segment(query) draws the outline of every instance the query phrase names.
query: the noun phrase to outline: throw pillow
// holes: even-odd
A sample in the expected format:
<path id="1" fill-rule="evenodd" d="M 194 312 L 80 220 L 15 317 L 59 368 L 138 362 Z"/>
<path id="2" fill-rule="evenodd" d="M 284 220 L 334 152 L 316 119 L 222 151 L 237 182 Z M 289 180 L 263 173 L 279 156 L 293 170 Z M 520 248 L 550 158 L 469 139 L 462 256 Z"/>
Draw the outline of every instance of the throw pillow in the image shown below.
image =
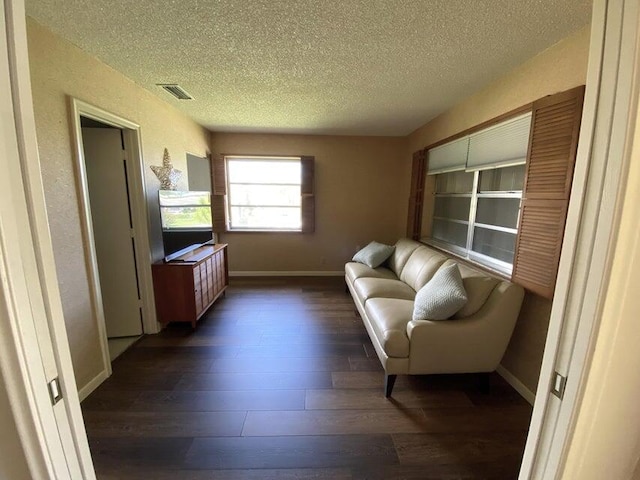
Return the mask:
<path id="1" fill-rule="evenodd" d="M 390 246 L 373 241 L 355 254 L 352 260 L 355 262 L 363 263 L 371 268 L 376 268 L 386 261 L 392 254 L 394 252 L 395 246 Z"/>
<path id="2" fill-rule="evenodd" d="M 443 320 L 448 319 L 464 306 L 467 301 L 467 296 L 463 283 L 459 269 L 457 264 L 453 263 L 442 267 L 435 274 L 432 279 L 417 292 L 414 302 L 413 320 Z"/>

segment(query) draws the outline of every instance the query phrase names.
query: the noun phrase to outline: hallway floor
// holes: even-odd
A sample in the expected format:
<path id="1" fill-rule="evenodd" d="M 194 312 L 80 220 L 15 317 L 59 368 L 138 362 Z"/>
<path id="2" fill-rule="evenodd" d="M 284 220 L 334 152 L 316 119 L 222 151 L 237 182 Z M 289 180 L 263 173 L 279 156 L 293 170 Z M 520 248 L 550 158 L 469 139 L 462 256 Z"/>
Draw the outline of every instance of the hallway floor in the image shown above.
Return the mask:
<path id="1" fill-rule="evenodd" d="M 145 337 L 113 362 L 113 375 L 81 404 L 98 479 L 192 480 L 291 479 L 341 480 L 354 479 L 517 479 L 532 407 L 496 374 L 491 375 L 491 391 L 487 395 L 480 392 L 474 375 L 399 376 L 391 400 L 383 396 L 384 374 L 350 296 L 345 293 L 343 278 L 233 278 L 225 298 L 220 298 L 193 332 L 188 324 L 172 324 L 159 335 Z"/>

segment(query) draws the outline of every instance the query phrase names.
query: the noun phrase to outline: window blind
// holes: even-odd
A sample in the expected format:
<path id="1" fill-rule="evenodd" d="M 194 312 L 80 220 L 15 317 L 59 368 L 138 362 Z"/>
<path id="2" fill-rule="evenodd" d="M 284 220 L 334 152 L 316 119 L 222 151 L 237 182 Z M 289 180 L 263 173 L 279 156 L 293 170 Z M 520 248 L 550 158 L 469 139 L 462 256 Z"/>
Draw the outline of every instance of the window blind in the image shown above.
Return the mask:
<path id="1" fill-rule="evenodd" d="M 470 135 L 468 154 L 466 165 L 468 171 L 522 164 L 526 163 L 531 123 L 531 112 L 498 124 L 474 134 Z"/>
<path id="2" fill-rule="evenodd" d="M 469 137 L 465 137 L 434 148 L 428 151 L 428 175 L 434 174 L 443 173 L 459 170 L 464 170 L 466 166 L 469 142 Z"/>

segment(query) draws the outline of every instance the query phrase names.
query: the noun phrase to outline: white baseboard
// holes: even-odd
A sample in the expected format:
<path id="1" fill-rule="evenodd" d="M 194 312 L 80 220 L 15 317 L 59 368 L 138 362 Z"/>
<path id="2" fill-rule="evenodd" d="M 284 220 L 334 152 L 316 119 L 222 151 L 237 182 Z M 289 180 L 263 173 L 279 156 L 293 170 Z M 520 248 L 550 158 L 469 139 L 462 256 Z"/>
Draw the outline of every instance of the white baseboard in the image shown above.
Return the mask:
<path id="1" fill-rule="evenodd" d="M 344 271 L 230 271 L 228 276 L 235 277 L 283 277 L 296 276 L 305 277 L 328 276 L 344 276 Z"/>
<path id="2" fill-rule="evenodd" d="M 535 401 L 535 394 L 530 390 L 516 377 L 508 370 L 501 365 L 499 365 L 495 371 L 508 383 L 529 403 L 533 406 Z"/>
<path id="3" fill-rule="evenodd" d="M 78 393 L 79 399 L 81 402 L 87 397 L 99 386 L 109 377 L 109 373 L 105 370 L 103 370 L 83 387 L 79 389 Z"/>

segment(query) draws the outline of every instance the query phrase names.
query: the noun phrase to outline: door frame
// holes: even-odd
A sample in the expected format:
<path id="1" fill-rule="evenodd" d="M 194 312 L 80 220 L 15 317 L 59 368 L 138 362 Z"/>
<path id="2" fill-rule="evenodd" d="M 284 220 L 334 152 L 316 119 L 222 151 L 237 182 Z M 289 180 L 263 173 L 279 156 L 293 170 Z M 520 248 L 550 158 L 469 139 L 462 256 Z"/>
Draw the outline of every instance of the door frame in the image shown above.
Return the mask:
<path id="1" fill-rule="evenodd" d="M 591 372 L 591 364 L 601 321 L 620 223 L 621 203 L 624 196 L 631 157 L 627 146 L 632 139 L 638 104 L 640 56 L 638 52 L 640 0 L 594 0 L 585 99 L 572 191 L 548 333 L 530 428 L 520 473 L 519 480 L 560 478 L 574 434 L 579 407 L 584 398 L 586 384 Z M 551 393 L 556 371 L 567 379 L 563 397 L 559 399 Z"/>
<path id="2" fill-rule="evenodd" d="M 82 135 L 81 116 L 93 119 L 122 130 L 124 139 L 128 181 L 132 214 L 137 273 L 142 303 L 143 325 L 143 333 L 148 334 L 159 333 L 159 328 L 156 316 L 151 266 L 152 260 L 149 239 L 149 221 L 146 197 L 146 187 L 144 179 L 144 167 L 141 143 L 141 130 L 139 125 L 131 121 L 73 97 L 68 97 L 70 110 L 75 162 L 75 168 L 80 200 L 82 231 L 85 240 L 83 243 L 89 271 L 90 289 L 94 314 L 98 324 L 104 370 L 79 392 L 80 400 L 84 399 L 108 377 L 112 372 L 101 292 L 95 243 L 92 225 L 92 221 Z"/>
<path id="3" fill-rule="evenodd" d="M 4 149 L 0 162 L 7 165 L 2 179 L 9 187 L 0 189 L 1 204 L 7 207 L 0 223 L 0 243 L 2 247 L 0 266 L 0 329 L 3 348 L 0 348 L 0 367 L 19 437 L 13 440 L 21 443 L 32 478 L 96 479 L 78 397 L 61 300 L 46 207 L 37 141 L 30 75 L 24 0 L 3 0 L 4 21 L 0 21 L 5 31 L 9 64 L 10 87 L 8 93 L 14 112 L 0 110 L 4 131 L 10 132 L 13 124 L 17 144 Z M 64 397 L 53 406 L 46 383 L 57 377 Z M 53 362 L 44 361 L 45 354 Z"/>

